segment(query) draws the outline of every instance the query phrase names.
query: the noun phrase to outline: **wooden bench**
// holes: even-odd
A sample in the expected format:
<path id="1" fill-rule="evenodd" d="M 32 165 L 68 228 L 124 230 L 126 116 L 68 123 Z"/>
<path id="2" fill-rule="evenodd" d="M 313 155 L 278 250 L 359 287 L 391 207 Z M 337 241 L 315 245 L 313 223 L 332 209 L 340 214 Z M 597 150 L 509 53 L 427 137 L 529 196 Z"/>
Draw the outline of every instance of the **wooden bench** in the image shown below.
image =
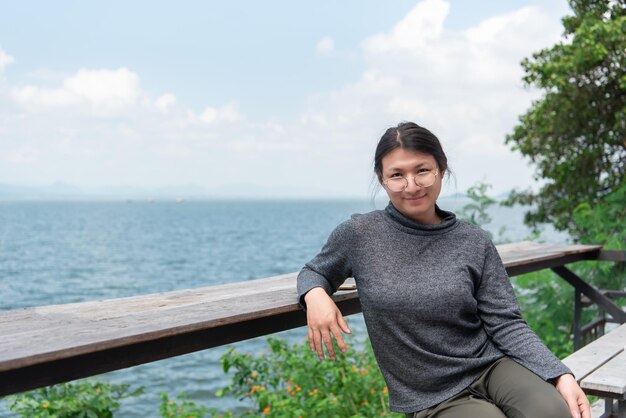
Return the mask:
<path id="1" fill-rule="evenodd" d="M 626 418 L 626 323 L 589 344 L 562 360 L 573 372 L 577 380 L 587 395 L 601 396 L 605 401 L 605 406 L 602 418 L 615 417 Z"/>

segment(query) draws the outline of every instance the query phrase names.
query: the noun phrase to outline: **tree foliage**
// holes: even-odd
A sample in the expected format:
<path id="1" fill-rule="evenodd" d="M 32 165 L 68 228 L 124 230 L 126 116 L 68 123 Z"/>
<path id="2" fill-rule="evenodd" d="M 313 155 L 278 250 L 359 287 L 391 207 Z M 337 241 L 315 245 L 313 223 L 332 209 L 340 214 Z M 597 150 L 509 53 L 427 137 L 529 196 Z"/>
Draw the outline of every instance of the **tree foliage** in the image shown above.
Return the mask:
<path id="1" fill-rule="evenodd" d="M 512 134 L 507 136 L 506 142 L 529 158 L 536 168 L 535 179 L 544 182 L 539 192 L 514 190 L 507 200 L 509 206 L 517 203 L 532 205 L 524 220 L 531 226 L 550 221 L 558 230 L 569 230 L 575 238 L 579 238 L 579 231 L 571 216 L 574 209 L 582 202 L 593 204 L 624 184 L 626 171 L 626 2 L 605 0 L 569 0 L 573 15 L 563 18 L 564 32 L 562 41 L 550 48 L 542 50 L 521 62 L 526 74 L 523 80 L 527 86 L 539 87 L 544 93 L 520 119 Z"/>

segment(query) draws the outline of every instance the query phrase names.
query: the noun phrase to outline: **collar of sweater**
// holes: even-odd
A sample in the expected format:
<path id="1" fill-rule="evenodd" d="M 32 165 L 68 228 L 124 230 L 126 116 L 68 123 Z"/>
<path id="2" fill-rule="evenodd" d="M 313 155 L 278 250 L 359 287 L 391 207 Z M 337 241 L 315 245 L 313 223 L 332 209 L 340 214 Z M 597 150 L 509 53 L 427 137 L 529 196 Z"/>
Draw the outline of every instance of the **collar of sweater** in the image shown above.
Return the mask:
<path id="1" fill-rule="evenodd" d="M 451 212 L 443 210 L 435 204 L 436 213 L 440 216 L 442 220 L 440 224 L 421 224 L 405 216 L 394 207 L 390 201 L 384 211 L 386 218 L 391 221 L 392 225 L 401 230 L 408 233 L 422 235 L 436 235 L 445 233 L 457 227 L 458 221 L 455 214 Z"/>

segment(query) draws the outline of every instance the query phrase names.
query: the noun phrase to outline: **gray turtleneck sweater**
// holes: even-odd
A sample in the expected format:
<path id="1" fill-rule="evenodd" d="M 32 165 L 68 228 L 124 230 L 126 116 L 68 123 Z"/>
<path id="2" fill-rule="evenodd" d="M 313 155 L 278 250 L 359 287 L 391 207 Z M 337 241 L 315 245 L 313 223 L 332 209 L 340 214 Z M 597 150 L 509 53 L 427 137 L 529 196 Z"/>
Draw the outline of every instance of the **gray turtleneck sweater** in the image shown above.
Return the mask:
<path id="1" fill-rule="evenodd" d="M 386 209 L 353 216 L 335 229 L 322 249 L 299 273 L 297 283 L 300 304 L 305 308 L 304 295 L 313 287 L 322 287 L 330 296 L 348 276 L 356 281 L 364 318 L 375 356 L 388 386 L 391 410 L 398 412 L 410 413 L 428 408 L 460 392 L 472 383 L 485 367 L 505 354 L 546 381 L 571 371 L 553 355 L 524 321 L 506 271 L 493 243 L 482 229 L 459 219 L 452 213 L 435 208 L 442 219 L 441 224 L 429 225 L 419 224 L 404 216 L 389 203 Z"/>

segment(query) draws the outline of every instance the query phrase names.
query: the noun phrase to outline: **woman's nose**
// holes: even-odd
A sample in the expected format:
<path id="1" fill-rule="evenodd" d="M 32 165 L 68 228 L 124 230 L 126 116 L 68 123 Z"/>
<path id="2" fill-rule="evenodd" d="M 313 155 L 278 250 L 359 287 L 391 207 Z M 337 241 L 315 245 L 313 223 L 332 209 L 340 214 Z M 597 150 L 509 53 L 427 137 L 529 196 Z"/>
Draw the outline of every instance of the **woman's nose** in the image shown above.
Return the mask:
<path id="1" fill-rule="evenodd" d="M 407 176 L 407 186 L 405 190 L 411 191 L 414 190 L 418 190 L 422 187 L 420 186 L 418 186 L 415 180 L 416 178 L 416 176 Z"/>

